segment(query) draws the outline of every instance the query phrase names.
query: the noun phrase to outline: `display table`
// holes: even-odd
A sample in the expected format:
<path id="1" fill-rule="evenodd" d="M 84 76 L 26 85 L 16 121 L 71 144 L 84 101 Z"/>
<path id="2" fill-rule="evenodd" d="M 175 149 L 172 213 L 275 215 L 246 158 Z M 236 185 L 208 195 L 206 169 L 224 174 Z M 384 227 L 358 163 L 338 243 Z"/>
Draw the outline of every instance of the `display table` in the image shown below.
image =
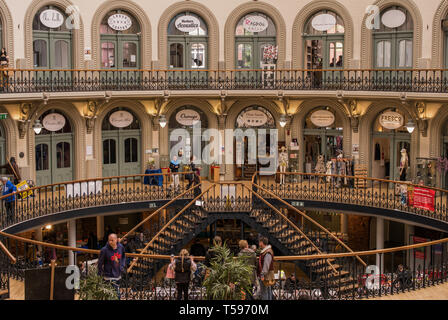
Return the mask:
<path id="1" fill-rule="evenodd" d="M 158 176 L 145 176 L 144 179 L 144 184 L 147 185 L 153 185 L 162 186 L 163 184 L 163 177 L 162 175 L 158 175 Z M 155 169 L 151 170 L 149 169 L 145 171 L 145 173 L 146 175 L 153 174 L 162 174 L 162 169 Z"/>

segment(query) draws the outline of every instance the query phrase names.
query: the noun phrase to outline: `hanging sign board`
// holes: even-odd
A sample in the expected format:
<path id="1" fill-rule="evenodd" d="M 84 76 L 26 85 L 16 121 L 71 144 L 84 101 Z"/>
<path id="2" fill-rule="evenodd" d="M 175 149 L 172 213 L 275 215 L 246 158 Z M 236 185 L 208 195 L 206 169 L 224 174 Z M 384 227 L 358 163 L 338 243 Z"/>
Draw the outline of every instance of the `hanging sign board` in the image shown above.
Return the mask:
<path id="1" fill-rule="evenodd" d="M 312 113 L 310 119 L 312 123 L 318 127 L 327 127 L 332 125 L 335 121 L 335 117 L 333 113 L 327 110 L 319 110 Z"/>
<path id="2" fill-rule="evenodd" d="M 333 15 L 329 14 L 320 14 L 316 16 L 315 16 L 312 21 L 312 26 L 315 30 L 320 31 L 326 31 L 332 28 L 336 25 L 336 19 Z"/>
<path id="3" fill-rule="evenodd" d="M 200 119 L 200 114 L 194 110 L 189 109 L 185 109 L 178 112 L 176 116 L 176 121 L 180 124 L 186 126 L 192 126 L 202 119 Z"/>
<path id="4" fill-rule="evenodd" d="M 108 19 L 108 25 L 113 29 L 117 31 L 124 31 L 129 29 L 132 25 L 132 21 L 130 17 L 124 14 L 113 14 L 115 15 L 111 15 Z"/>
<path id="5" fill-rule="evenodd" d="M 50 113 L 52 114 L 48 114 L 43 120 L 42 123 L 44 128 L 49 131 L 53 132 L 61 130 L 65 126 L 66 122 L 66 120 L 64 116 L 58 113 Z"/>
<path id="6" fill-rule="evenodd" d="M 256 33 L 261 32 L 267 29 L 268 27 L 268 23 L 267 19 L 261 16 L 247 16 L 243 22 L 243 28 L 249 32 Z"/>
<path id="7" fill-rule="evenodd" d="M 64 16 L 59 11 L 52 9 L 49 9 L 42 11 L 40 15 L 40 20 L 43 25 L 47 27 L 52 29 L 59 28 L 64 22 Z"/>
<path id="8" fill-rule="evenodd" d="M 263 112 L 258 110 L 251 110 L 242 114 L 241 117 L 238 122 L 240 127 L 257 127 L 262 126 L 267 123 L 268 119 L 267 115 Z"/>
<path id="9" fill-rule="evenodd" d="M 395 28 L 399 27 L 404 24 L 406 20 L 406 16 L 404 12 L 397 10 L 393 9 L 388 11 L 383 14 L 381 20 L 384 25 L 389 28 Z"/>
<path id="10" fill-rule="evenodd" d="M 110 115 L 109 120 L 110 123 L 115 127 L 120 128 L 124 128 L 130 126 L 134 120 L 133 115 L 130 113 L 126 111 L 117 111 Z"/>
<path id="11" fill-rule="evenodd" d="M 385 112 L 380 115 L 379 122 L 381 126 L 387 129 L 397 129 L 403 126 L 404 122 L 404 117 L 399 113 L 391 111 L 386 111 L 388 112 Z"/>
<path id="12" fill-rule="evenodd" d="M 188 33 L 196 31 L 200 26 L 200 21 L 197 17 L 186 15 L 187 16 L 182 16 L 177 19 L 175 23 L 176 28 L 180 31 Z"/>

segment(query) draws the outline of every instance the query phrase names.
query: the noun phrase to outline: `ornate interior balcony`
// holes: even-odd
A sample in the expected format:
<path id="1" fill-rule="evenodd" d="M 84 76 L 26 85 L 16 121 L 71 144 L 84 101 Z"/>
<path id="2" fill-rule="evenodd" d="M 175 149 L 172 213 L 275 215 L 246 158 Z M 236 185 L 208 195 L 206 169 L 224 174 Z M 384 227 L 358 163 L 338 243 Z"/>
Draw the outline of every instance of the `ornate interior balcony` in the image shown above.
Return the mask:
<path id="1" fill-rule="evenodd" d="M 169 90 L 173 91 L 192 90 L 251 90 L 316 91 L 364 91 L 387 92 L 448 93 L 448 69 L 337 69 L 315 70 L 298 69 L 266 70 L 255 69 L 223 70 L 139 70 L 135 69 L 123 70 L 86 70 L 4 69 L 0 75 L 0 93 L 76 92 L 115 91 L 158 91 Z"/>

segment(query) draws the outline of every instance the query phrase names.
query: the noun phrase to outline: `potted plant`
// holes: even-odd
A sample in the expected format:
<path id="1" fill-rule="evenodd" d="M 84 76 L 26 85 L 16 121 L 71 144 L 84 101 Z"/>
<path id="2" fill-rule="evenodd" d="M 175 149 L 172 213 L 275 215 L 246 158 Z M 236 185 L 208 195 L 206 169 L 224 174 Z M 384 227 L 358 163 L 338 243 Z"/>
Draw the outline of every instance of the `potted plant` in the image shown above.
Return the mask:
<path id="1" fill-rule="evenodd" d="M 79 296 L 79 300 L 118 300 L 118 295 L 116 289 L 109 283 L 105 281 L 102 277 L 98 275 L 97 269 L 95 266 L 91 266 L 86 277 L 80 281 L 80 287 L 78 292 Z"/>
<path id="2" fill-rule="evenodd" d="M 244 292 L 250 292 L 252 289 L 251 279 L 254 266 L 249 265 L 244 257 L 235 257 L 225 243 L 223 246 L 216 246 L 212 249 L 216 256 L 211 260 L 211 264 L 208 270 L 208 276 L 203 284 L 206 289 L 207 300 L 243 300 L 245 295 Z"/>

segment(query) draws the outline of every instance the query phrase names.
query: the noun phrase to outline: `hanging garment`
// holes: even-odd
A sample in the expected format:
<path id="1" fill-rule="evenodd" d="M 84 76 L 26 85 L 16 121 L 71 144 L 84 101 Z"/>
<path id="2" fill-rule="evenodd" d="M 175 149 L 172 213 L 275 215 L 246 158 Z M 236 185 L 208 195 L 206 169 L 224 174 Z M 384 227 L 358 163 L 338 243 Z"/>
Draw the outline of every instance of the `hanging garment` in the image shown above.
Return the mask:
<path id="1" fill-rule="evenodd" d="M 375 145 L 374 160 L 381 160 L 381 147 L 379 143 L 376 143 Z"/>

